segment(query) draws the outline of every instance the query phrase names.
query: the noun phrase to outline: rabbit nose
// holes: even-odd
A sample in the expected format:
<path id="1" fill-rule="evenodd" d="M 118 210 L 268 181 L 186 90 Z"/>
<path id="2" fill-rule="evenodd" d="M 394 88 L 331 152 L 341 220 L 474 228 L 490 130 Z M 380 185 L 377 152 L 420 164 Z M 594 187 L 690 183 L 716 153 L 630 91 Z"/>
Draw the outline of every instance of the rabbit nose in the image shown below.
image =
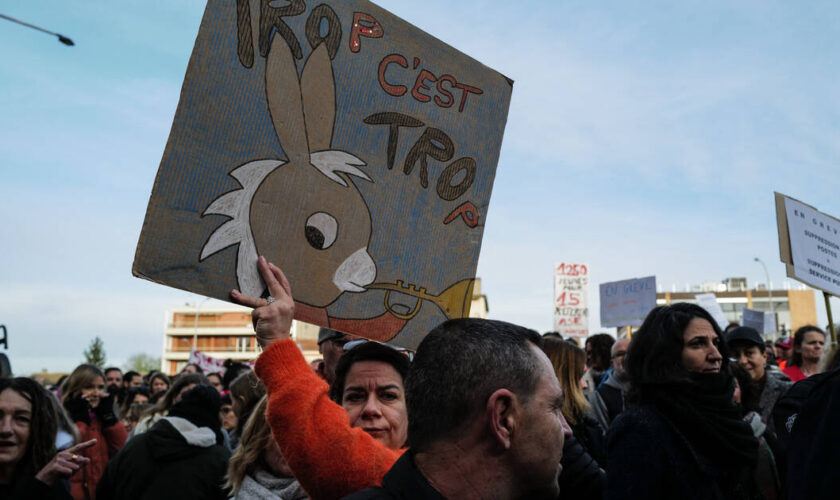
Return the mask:
<path id="1" fill-rule="evenodd" d="M 376 276 L 376 267 L 374 261 L 368 253 L 366 246 L 355 252 L 342 262 L 334 274 L 333 282 L 341 291 L 358 292 L 365 292 L 364 286 L 373 282 Z"/>

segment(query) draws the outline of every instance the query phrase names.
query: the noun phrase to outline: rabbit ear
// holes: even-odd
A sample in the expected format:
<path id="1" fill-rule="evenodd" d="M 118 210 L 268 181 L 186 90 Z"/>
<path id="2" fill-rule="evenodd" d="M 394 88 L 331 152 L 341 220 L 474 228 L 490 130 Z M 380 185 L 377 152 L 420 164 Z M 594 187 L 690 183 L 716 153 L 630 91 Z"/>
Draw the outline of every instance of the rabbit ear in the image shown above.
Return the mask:
<path id="1" fill-rule="evenodd" d="M 301 91 L 310 147 L 311 152 L 330 150 L 336 108 L 334 76 L 326 45 L 323 41 L 310 55 L 304 66 L 301 78 Z"/>
<path id="2" fill-rule="evenodd" d="M 277 137 L 290 164 L 295 165 L 305 165 L 309 163 L 309 149 L 306 134 L 306 130 L 301 99 L 300 86 L 295 61 L 283 37 L 275 35 L 273 39 L 266 60 L 265 81 L 266 87 L 266 96 L 270 113 Z"/>

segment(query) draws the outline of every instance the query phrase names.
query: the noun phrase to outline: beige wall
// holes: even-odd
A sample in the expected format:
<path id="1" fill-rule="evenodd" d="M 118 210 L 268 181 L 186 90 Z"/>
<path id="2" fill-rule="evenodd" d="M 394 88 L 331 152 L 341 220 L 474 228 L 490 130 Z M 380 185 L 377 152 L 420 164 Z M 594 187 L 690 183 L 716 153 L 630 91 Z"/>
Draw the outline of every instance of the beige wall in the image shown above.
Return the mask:
<path id="1" fill-rule="evenodd" d="M 791 318 L 791 329 L 795 332 L 799 327 L 807 325 L 817 325 L 817 320 L 815 300 L 815 292 L 812 290 L 788 290 Z"/>

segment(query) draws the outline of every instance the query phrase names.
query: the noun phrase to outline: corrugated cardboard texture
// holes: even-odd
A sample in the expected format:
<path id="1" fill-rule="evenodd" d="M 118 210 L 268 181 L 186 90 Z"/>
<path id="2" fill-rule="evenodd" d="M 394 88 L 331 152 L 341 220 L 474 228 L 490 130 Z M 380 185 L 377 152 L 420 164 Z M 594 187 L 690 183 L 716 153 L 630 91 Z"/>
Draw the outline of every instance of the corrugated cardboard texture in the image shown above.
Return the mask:
<path id="1" fill-rule="evenodd" d="M 467 316 L 479 252 L 512 89 L 512 81 L 367 1 L 307 2 L 292 0 L 274 8 L 268 0 L 228 2 L 209 1 L 182 87 L 180 100 L 149 203 L 133 266 L 135 276 L 227 301 L 232 287 L 257 296 L 266 293 L 256 271 L 256 257 L 261 254 L 284 269 L 292 286 L 298 319 L 413 348 L 427 331 L 447 318 Z"/>

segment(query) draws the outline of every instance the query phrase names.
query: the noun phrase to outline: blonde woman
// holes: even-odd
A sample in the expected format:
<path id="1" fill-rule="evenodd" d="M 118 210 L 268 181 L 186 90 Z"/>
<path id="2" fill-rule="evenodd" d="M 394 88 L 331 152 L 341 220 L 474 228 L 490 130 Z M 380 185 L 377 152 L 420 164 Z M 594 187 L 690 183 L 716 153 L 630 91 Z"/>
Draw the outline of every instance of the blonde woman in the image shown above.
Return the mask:
<path id="1" fill-rule="evenodd" d="M 565 394 L 562 412 L 571 427 L 575 437 L 594 460 L 603 466 L 606 461 L 604 441 L 605 430 L 591 414 L 591 407 L 586 398 L 582 389 L 586 358 L 585 351 L 571 342 L 565 341 L 558 338 L 546 337 L 543 343 L 543 349 L 552 364 L 556 375 Z"/>
<path id="2" fill-rule="evenodd" d="M 94 499 L 96 485 L 103 473 L 108 461 L 121 449 L 127 438 L 127 432 L 123 424 L 117 417 L 114 404 L 114 395 L 106 393 L 104 373 L 94 365 L 84 364 L 79 366 L 71 373 L 64 386 L 62 404 L 77 427 L 81 441 L 86 442 L 96 438 L 96 444 L 80 453 L 91 461 L 80 473 L 71 476 L 71 494 L 75 500 Z"/>
<path id="3" fill-rule="evenodd" d="M 279 499 L 288 500 L 307 499 L 308 497 L 292 473 L 281 453 L 279 447 L 273 438 L 265 416 L 267 404 L 264 395 L 254 408 L 243 429 L 240 443 L 229 462 L 226 487 L 232 492 L 234 498 L 238 500 L 255 499 Z"/>

